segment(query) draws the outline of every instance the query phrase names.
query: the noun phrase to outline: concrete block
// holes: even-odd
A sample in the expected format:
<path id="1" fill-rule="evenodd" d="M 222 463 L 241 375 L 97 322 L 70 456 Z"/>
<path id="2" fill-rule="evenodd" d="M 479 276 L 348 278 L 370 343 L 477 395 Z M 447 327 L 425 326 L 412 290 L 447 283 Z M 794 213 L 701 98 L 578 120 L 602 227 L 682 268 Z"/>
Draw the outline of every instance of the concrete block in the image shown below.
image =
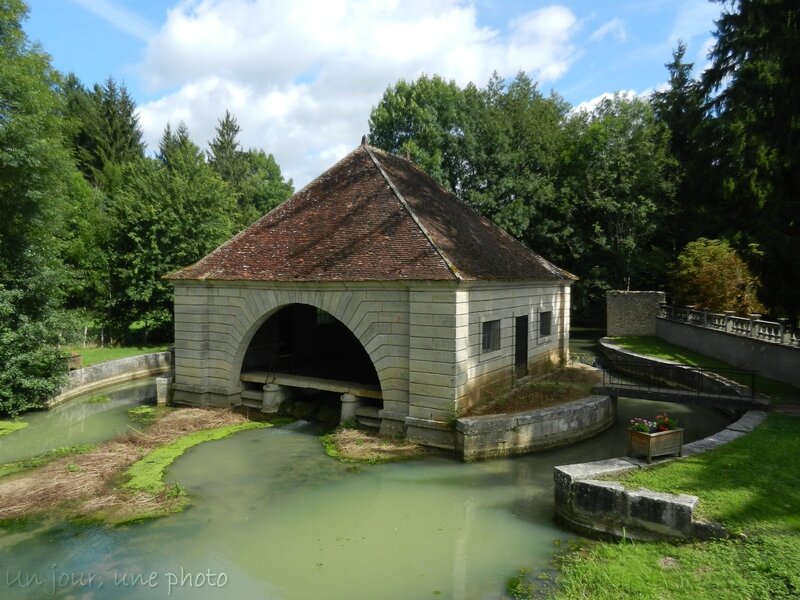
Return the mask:
<path id="1" fill-rule="evenodd" d="M 627 497 L 626 516 L 641 522 L 663 527 L 676 532 L 690 533 L 692 527 L 692 519 L 693 511 L 698 501 L 697 496 L 665 494 L 642 489 L 637 491 L 627 491 Z"/>
<path id="2" fill-rule="evenodd" d="M 619 512 L 624 505 L 624 499 L 625 495 L 624 488 L 621 484 L 614 482 L 591 480 L 577 481 L 573 487 L 574 498 L 573 503 L 574 508 L 582 511 L 596 513 L 612 513 Z"/>

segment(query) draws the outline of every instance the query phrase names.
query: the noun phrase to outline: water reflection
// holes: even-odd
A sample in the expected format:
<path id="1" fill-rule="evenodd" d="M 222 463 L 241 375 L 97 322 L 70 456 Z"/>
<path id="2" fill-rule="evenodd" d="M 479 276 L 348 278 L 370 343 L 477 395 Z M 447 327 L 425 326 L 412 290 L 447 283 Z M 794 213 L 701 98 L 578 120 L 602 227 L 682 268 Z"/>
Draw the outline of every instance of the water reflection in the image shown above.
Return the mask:
<path id="1" fill-rule="evenodd" d="M 136 406 L 149 402 L 154 402 L 156 393 L 154 380 L 149 379 L 142 382 L 111 387 L 58 405 L 49 410 L 26 413 L 20 418 L 29 423 L 28 427 L 10 435 L 0 436 L 0 464 L 40 454 L 56 448 L 105 441 L 116 437 L 125 432 L 129 425 L 128 410 Z"/>
<path id="2" fill-rule="evenodd" d="M 452 598 L 475 600 L 501 597 L 506 579 L 520 568 L 545 569 L 552 555 L 555 541 L 569 537 L 552 523 L 552 466 L 624 454 L 626 422 L 633 416 L 651 416 L 665 409 L 686 428 L 687 441 L 722 429 L 727 421 L 715 412 L 683 406 L 620 399 L 618 424 L 602 435 L 572 447 L 513 459 L 464 464 L 444 454 L 406 463 L 355 467 L 325 457 L 312 425 L 250 431 L 193 448 L 169 470 L 168 479 L 181 482 L 195 499 L 192 508 L 180 515 L 124 528 L 83 527 L 63 525 L 0 534 L 0 587 L 3 599 L 41 597 L 43 590 L 25 588 L 2 572 L 42 575 L 45 580 L 51 573 L 95 574 L 94 584 L 51 590 L 56 598 L 272 598 L 276 599 L 325 598 L 369 599 Z"/>

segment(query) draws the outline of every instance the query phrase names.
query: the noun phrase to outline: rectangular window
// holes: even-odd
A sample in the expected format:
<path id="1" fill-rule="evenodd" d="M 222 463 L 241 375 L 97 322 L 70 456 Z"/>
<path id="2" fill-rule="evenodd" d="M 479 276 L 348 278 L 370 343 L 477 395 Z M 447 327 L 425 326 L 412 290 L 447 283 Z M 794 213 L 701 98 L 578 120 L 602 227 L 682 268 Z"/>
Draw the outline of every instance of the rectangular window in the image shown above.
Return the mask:
<path id="1" fill-rule="evenodd" d="M 539 337 L 546 337 L 552 335 L 552 312 L 550 311 L 539 313 Z"/>
<path id="2" fill-rule="evenodd" d="M 500 349 L 500 320 L 484 321 L 482 327 L 482 349 L 483 353 L 495 351 Z"/>

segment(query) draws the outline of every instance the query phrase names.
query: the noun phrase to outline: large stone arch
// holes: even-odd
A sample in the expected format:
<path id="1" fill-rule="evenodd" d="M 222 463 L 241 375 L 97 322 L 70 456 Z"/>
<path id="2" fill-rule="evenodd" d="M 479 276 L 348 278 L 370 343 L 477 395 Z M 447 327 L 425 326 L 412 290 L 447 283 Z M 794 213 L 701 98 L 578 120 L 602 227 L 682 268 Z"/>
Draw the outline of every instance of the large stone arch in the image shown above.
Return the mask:
<path id="1" fill-rule="evenodd" d="M 264 315 L 255 320 L 242 337 L 239 347 L 234 357 L 231 372 L 231 383 L 238 382 L 241 374 L 241 370 L 244 358 L 255 336 L 262 326 L 284 309 L 294 305 L 309 306 L 323 310 L 335 318 L 346 327 L 348 331 L 352 334 L 366 351 L 366 345 L 372 339 L 365 333 L 360 337 L 355 334 L 349 326 L 338 317 L 323 307 L 314 305 L 309 303 L 293 302 L 291 303 L 283 304 L 271 309 Z M 374 367 L 375 361 L 371 353 L 367 352 L 367 354 Z M 382 388 L 383 387 L 377 367 L 375 369 Z"/>
<path id="2" fill-rule="evenodd" d="M 185 381 L 192 379 L 196 386 L 205 388 L 214 397 L 230 397 L 232 403 L 241 390 L 240 374 L 243 358 L 254 336 L 263 323 L 283 307 L 292 304 L 306 304 L 323 310 L 344 324 L 364 348 L 376 370 L 382 391 L 385 417 L 400 420 L 408 415 L 409 359 L 409 311 L 408 290 L 398 287 L 393 288 L 329 284 L 322 286 L 285 286 L 236 285 L 228 286 L 205 284 L 176 291 L 176 349 L 177 371 L 182 371 Z M 204 339 L 208 349 L 202 352 L 197 341 L 188 341 L 183 350 L 178 343 L 178 328 L 184 319 L 192 321 L 189 328 L 196 328 L 199 314 L 205 313 L 207 331 L 201 336 L 193 331 L 192 335 Z M 205 355 L 206 361 L 200 361 L 200 355 Z M 197 305 L 206 304 L 202 311 Z"/>

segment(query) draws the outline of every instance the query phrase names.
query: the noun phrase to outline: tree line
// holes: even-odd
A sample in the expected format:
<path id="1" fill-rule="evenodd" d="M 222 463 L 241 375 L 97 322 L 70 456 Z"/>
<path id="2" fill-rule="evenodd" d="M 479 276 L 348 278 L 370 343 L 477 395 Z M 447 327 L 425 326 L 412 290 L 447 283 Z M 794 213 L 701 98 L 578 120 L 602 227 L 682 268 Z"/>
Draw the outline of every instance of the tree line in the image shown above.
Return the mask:
<path id="1" fill-rule="evenodd" d="M 697 79 L 680 43 L 667 66 L 668 86 L 646 98 L 608 97 L 588 111 L 575 110 L 555 92 L 545 95 L 524 72 L 508 82 L 495 75 L 483 86 L 460 86 L 437 75 L 389 86 L 369 117 L 371 144 L 409 157 L 467 203 L 547 258 L 579 276 L 573 299 L 576 320 L 601 320 L 606 289 L 668 289 L 676 303 L 698 303 L 709 309 L 765 310 L 773 317 L 788 316 L 795 324 L 800 310 L 800 236 L 798 220 L 800 50 L 797 44 L 800 7 L 790 0 L 725 0 L 708 69 Z M 237 119 L 226 111 L 205 150 L 192 143 L 185 123 L 168 124 L 153 155 L 147 154 L 134 103 L 124 85 L 111 78 L 87 87 L 74 76 L 58 74 L 41 48 L 29 42 L 20 26 L 28 11 L 22 0 L 0 0 L 0 271 L 0 413 L 13 414 L 44 403 L 59 386 L 63 368 L 58 347 L 90 322 L 119 341 L 169 340 L 172 333 L 172 292 L 161 276 L 197 260 L 293 193 L 271 153 L 241 147 Z"/>
<path id="2" fill-rule="evenodd" d="M 285 180 L 273 156 L 259 149 L 243 149 L 237 138 L 241 130 L 235 117 L 226 111 L 205 151 L 192 142 L 186 124 L 167 125 L 153 157 L 147 155 L 135 104 L 124 85 L 111 78 L 86 88 L 75 76 L 58 74 L 41 48 L 27 39 L 21 26 L 28 13 L 23 0 L 0 0 L 0 255 L 0 413 L 13 414 L 44 404 L 63 382 L 64 365 L 59 345 L 75 340 L 80 331 L 91 325 L 118 341 L 168 341 L 172 339 L 172 294 L 162 275 L 195 262 L 293 193 L 293 183 Z"/>
<path id="3" fill-rule="evenodd" d="M 555 92 L 545 96 L 524 72 L 507 82 L 495 75 L 482 88 L 472 84 L 462 87 L 437 75 L 391 85 L 370 115 L 370 142 L 389 151 L 410 157 L 448 189 L 547 258 L 581 277 L 574 287 L 573 305 L 579 318 L 600 322 L 607 289 L 667 289 L 674 302 L 707 304 L 706 308 L 757 311 L 797 321 L 800 310 L 800 241 L 798 201 L 800 105 L 796 102 L 800 75 L 800 47 L 797 43 L 800 6 L 791 0 L 726 0 L 715 34 L 716 42 L 709 56 L 712 65 L 698 78 L 692 78 L 693 65 L 685 60 L 686 46 L 679 42 L 667 67 L 668 86 L 646 98 L 617 95 L 604 99 L 591 110 L 575 110 Z M 712 297 L 730 298 L 724 305 L 706 300 Z M 706 290 L 709 284 L 727 291 Z"/>

